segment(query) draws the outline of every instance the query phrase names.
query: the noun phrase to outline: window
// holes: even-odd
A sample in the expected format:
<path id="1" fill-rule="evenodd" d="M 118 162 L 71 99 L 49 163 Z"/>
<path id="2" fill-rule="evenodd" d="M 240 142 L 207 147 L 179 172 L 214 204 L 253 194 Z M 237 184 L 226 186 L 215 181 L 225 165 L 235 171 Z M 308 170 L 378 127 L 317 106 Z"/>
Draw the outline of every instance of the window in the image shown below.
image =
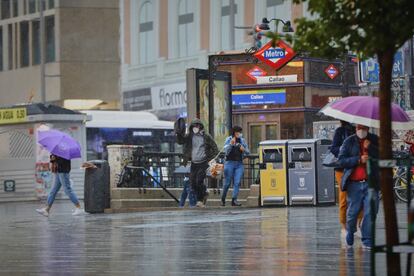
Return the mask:
<path id="1" fill-rule="evenodd" d="M 195 1 L 191 0 L 180 0 L 179 4 L 178 25 L 178 40 L 179 48 L 178 46 L 179 57 L 184 57 L 193 55 L 196 51 L 196 39 L 195 35 L 193 31 L 195 27 L 194 18 L 195 5 Z"/>
<path id="2" fill-rule="evenodd" d="M 12 24 L 9 24 L 8 27 L 8 70 L 12 70 L 13 68 L 13 28 Z"/>
<path id="3" fill-rule="evenodd" d="M 144 64 L 149 63 L 155 60 L 155 55 L 154 34 L 154 27 L 153 16 L 154 18 L 153 6 L 151 2 L 146 2 L 141 5 L 139 16 L 139 63 Z"/>
<path id="4" fill-rule="evenodd" d="M 38 0 L 28 0 L 29 2 L 28 1 L 29 5 L 29 13 L 35 13 L 36 11 L 36 1 Z"/>
<path id="5" fill-rule="evenodd" d="M 266 0 L 266 17 L 270 20 L 274 18 L 279 19 L 286 21 L 291 21 L 291 16 L 292 12 L 291 8 L 292 2 L 289 0 Z M 272 21 L 270 26 L 269 26 L 272 31 L 276 30 L 275 29 L 275 23 L 276 22 Z M 263 45 L 267 43 L 267 42 L 271 40 L 265 36 L 262 40 Z M 282 23 L 278 23 L 278 32 L 282 31 L 283 24 Z"/>
<path id="6" fill-rule="evenodd" d="M 29 22 L 25 21 L 21 22 L 20 23 L 20 65 L 21 67 L 25 67 L 29 65 Z"/>
<path id="7" fill-rule="evenodd" d="M 230 0 L 223 0 L 221 8 L 221 50 L 228 50 L 233 46 L 230 43 L 230 35 L 232 31 L 234 33 L 235 41 L 235 49 L 240 48 L 243 41 L 244 31 L 239 29 L 230 30 Z M 243 13 L 241 9 L 244 1 L 239 0 L 235 0 L 234 11 L 234 16 L 235 20 L 234 25 L 237 26 L 243 26 Z"/>
<path id="8" fill-rule="evenodd" d="M 12 0 L 13 12 L 12 18 L 13 17 L 17 17 L 18 15 L 18 0 Z"/>
<path id="9" fill-rule="evenodd" d="M 266 125 L 266 140 L 276 140 L 278 138 L 277 131 L 277 125 Z"/>
<path id="10" fill-rule="evenodd" d="M 32 21 L 32 63 L 33 65 L 37 65 L 40 64 L 40 22 L 38 21 Z"/>
<path id="11" fill-rule="evenodd" d="M 263 140 L 262 137 L 262 126 L 260 125 L 253 125 L 251 126 L 250 127 L 250 151 L 253 153 L 257 153 L 257 148 L 259 143 Z"/>
<path id="12" fill-rule="evenodd" d="M 3 30 L 1 26 L 0 27 L 0 71 L 3 71 Z"/>
<path id="13" fill-rule="evenodd" d="M 55 60 L 55 25 L 54 16 L 50 16 L 45 18 L 46 32 L 46 62 L 54 62 Z"/>
<path id="14" fill-rule="evenodd" d="M 54 9 L 54 0 L 49 0 L 48 9 Z"/>
<path id="15" fill-rule="evenodd" d="M 1 0 L 1 19 L 6 19 L 10 18 L 10 0 Z"/>
<path id="16" fill-rule="evenodd" d="M 46 10 L 46 0 L 40 0 L 41 6 L 43 9 L 44 10 Z M 40 11 L 40 7 L 38 7 L 38 11 Z"/>

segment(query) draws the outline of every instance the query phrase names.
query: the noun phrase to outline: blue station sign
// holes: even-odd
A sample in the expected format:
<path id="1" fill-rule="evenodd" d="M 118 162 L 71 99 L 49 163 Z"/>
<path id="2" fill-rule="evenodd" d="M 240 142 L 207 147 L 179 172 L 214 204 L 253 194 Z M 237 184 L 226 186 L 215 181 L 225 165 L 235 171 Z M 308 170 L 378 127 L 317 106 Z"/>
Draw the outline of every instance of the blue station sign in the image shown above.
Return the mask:
<path id="1" fill-rule="evenodd" d="M 232 91 L 232 105 L 257 105 L 280 104 L 286 104 L 286 91 L 283 89 L 271 89 L 267 90 L 254 90 Z"/>

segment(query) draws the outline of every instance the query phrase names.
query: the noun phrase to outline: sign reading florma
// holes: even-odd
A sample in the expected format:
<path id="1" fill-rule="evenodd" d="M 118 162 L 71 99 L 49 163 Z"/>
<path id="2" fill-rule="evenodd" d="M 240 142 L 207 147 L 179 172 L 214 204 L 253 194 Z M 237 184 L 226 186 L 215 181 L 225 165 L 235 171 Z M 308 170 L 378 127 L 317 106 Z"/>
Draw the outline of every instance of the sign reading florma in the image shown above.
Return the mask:
<path id="1" fill-rule="evenodd" d="M 269 65 L 277 70 L 281 68 L 293 58 L 296 54 L 291 47 L 289 47 L 284 41 L 280 40 L 276 44 L 276 48 L 272 47 L 272 43 L 271 41 L 261 48 L 258 52 L 254 54 L 255 57 Z"/>
<path id="2" fill-rule="evenodd" d="M 283 89 L 273 89 L 271 90 L 241 90 L 232 92 L 232 105 L 259 105 L 264 104 L 262 105 L 273 104 L 286 104 L 286 91 Z"/>
<path id="3" fill-rule="evenodd" d="M 339 73 L 338 69 L 333 65 L 331 63 L 325 70 L 325 72 L 328 76 L 330 79 L 334 79 Z"/>
<path id="4" fill-rule="evenodd" d="M 255 81 L 256 81 L 258 77 L 261 77 L 266 75 L 267 74 L 266 71 L 265 71 L 259 67 L 256 66 L 250 70 L 246 73 L 247 75 L 248 76 Z"/>

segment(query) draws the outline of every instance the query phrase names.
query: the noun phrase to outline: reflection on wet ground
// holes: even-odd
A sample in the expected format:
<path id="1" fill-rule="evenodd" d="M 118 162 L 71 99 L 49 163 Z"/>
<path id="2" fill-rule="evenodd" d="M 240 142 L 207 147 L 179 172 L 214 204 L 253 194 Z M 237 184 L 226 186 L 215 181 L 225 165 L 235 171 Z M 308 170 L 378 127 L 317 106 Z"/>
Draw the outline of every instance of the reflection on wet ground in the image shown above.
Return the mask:
<path id="1" fill-rule="evenodd" d="M 370 253 L 362 250 L 358 241 L 351 252 L 341 248 L 340 231 L 337 221 L 337 207 L 305 207 L 256 209 L 234 208 L 146 212 L 142 213 L 87 215 L 80 217 L 71 217 L 71 206 L 65 201 L 58 201 L 54 207 L 53 212 L 49 218 L 40 217 L 33 211 L 39 204 L 27 203 L 9 203 L 0 205 L 0 274 L 29 273 L 41 275 L 62 273 L 77 274 L 123 275 L 127 274 L 138 275 L 331 275 L 369 275 L 370 263 Z M 377 275 L 385 275 L 385 258 L 379 254 L 377 261 Z M 383 218 L 380 212 L 378 228 L 379 242 L 383 242 L 384 236 Z M 404 219 L 404 206 L 400 205 L 399 216 Z M 406 229 L 406 223 L 400 226 Z M 402 233 L 401 238 L 407 237 Z"/>

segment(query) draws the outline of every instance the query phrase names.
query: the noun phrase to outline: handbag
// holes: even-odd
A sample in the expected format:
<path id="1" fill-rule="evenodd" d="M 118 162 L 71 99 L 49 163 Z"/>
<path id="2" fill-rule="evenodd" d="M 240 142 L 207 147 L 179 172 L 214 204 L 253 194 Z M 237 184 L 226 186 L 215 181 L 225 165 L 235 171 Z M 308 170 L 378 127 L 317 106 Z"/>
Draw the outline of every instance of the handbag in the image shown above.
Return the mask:
<path id="1" fill-rule="evenodd" d="M 338 158 L 329 150 L 328 151 L 323 158 L 322 166 L 329 167 L 339 168 L 342 166 L 340 166 Z"/>
<path id="2" fill-rule="evenodd" d="M 221 152 L 220 150 L 219 152 L 213 159 L 208 162 L 209 167 L 207 169 L 207 175 L 215 179 L 221 179 L 223 175 L 224 169 L 224 164 L 217 162 L 216 158 L 217 159 L 220 156 Z"/>

